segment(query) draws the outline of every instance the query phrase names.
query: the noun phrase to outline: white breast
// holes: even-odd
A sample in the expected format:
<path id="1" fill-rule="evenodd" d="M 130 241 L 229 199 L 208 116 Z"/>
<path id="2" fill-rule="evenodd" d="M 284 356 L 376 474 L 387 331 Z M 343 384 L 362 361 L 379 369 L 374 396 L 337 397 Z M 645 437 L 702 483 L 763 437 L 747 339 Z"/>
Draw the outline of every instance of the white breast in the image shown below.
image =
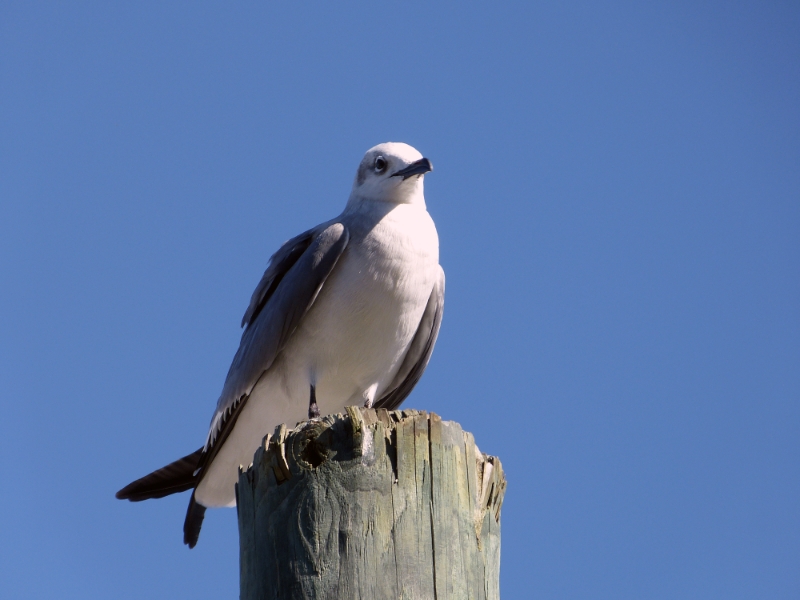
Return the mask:
<path id="1" fill-rule="evenodd" d="M 320 410 L 326 413 L 345 405 L 365 400 L 364 394 L 372 385 L 374 394 L 380 395 L 392 380 L 415 332 L 432 289 L 438 269 L 438 241 L 433 223 L 427 212 L 416 207 L 399 205 L 371 228 L 354 226 L 350 232 L 351 240 L 340 262 L 324 287 L 317 302 L 304 320 L 287 356 L 290 379 L 306 389 L 309 383 L 315 383 Z"/>
<path id="2" fill-rule="evenodd" d="M 350 234 L 350 242 L 312 307 L 269 372 L 255 386 L 234 428 L 196 491 L 198 501 L 205 506 L 232 506 L 238 465 L 249 465 L 262 437 L 284 421 L 291 426 L 307 417 L 311 384 L 315 386 L 318 406 L 322 414 L 341 412 L 347 405 L 360 404 L 381 396 L 396 374 L 414 335 L 438 274 L 438 237 L 432 220 L 423 206 L 397 205 L 388 214 L 371 217 L 363 212 L 349 219 L 343 214 L 343 220 Z"/>

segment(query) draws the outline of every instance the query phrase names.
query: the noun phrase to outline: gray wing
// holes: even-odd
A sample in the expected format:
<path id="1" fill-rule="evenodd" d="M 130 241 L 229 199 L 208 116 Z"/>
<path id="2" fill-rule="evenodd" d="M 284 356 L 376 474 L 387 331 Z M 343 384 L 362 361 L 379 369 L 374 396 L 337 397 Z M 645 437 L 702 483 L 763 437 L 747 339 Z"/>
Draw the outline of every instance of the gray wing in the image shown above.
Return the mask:
<path id="1" fill-rule="evenodd" d="M 320 232 L 318 227 L 304 232 L 284 243 L 282 247 L 276 252 L 272 256 L 265 272 L 253 293 L 248 307 L 242 319 L 241 327 L 250 326 L 288 271 L 305 251 Z"/>
<path id="2" fill-rule="evenodd" d="M 230 367 L 211 425 L 207 440 L 192 475 L 193 487 L 198 485 L 204 476 L 206 466 L 212 462 L 235 425 L 248 396 L 259 379 L 271 366 L 302 319 L 313 304 L 320 290 L 347 246 L 350 234 L 342 223 L 325 223 L 288 241 L 273 255 L 267 269 L 252 296 L 242 322 L 245 329 L 237 352 Z M 206 508 L 198 503 L 192 493 L 184 524 L 184 542 L 191 548 L 197 544 Z"/>
<path id="3" fill-rule="evenodd" d="M 262 375 L 270 368 L 303 317 L 313 304 L 321 288 L 347 246 L 350 234 L 342 223 L 322 225 L 290 240 L 275 254 L 254 293 L 243 320 L 246 327 L 225 381 L 211 425 L 205 448 L 205 455 L 199 468 L 211 461 L 215 452 L 209 452 L 212 446 L 219 447 L 230 431 L 249 394 Z"/>
<path id="4" fill-rule="evenodd" d="M 377 408 L 384 408 L 392 410 L 398 407 L 416 386 L 428 364 L 439 332 L 443 313 L 445 282 L 444 271 L 439 267 L 439 276 L 433 288 L 417 330 L 397 374 L 384 395 L 373 404 Z"/>

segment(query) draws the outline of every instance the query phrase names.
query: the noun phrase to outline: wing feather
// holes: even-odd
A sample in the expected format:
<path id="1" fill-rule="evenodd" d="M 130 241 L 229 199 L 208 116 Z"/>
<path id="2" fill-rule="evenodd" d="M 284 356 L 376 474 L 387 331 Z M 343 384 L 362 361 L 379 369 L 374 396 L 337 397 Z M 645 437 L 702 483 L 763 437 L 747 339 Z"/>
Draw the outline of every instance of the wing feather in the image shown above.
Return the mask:
<path id="1" fill-rule="evenodd" d="M 313 304 L 322 286 L 334 268 L 349 242 L 349 233 L 342 223 L 333 223 L 310 231 L 310 239 L 307 244 L 303 234 L 288 242 L 276 253 L 259 286 L 261 293 L 254 295 L 245 317 L 246 328 L 226 378 L 211 425 L 205 448 L 206 454 L 228 423 L 232 426 L 231 416 L 238 413 L 258 380 L 272 365 L 275 359 L 297 327 L 303 317 Z M 300 253 L 299 247 L 306 248 Z"/>
<path id="2" fill-rule="evenodd" d="M 439 267 L 439 277 L 434 286 L 416 332 L 397 374 L 384 395 L 374 403 L 374 408 L 384 408 L 392 411 L 399 406 L 411 392 L 420 379 L 429 362 L 439 331 L 443 314 L 445 283 L 444 271 Z"/>
<path id="3" fill-rule="evenodd" d="M 241 327 L 250 326 L 274 292 L 286 274 L 312 242 L 315 236 L 319 233 L 318 228 L 313 228 L 289 240 L 271 257 L 267 268 L 259 283 L 253 293 L 248 307 L 242 319 Z"/>

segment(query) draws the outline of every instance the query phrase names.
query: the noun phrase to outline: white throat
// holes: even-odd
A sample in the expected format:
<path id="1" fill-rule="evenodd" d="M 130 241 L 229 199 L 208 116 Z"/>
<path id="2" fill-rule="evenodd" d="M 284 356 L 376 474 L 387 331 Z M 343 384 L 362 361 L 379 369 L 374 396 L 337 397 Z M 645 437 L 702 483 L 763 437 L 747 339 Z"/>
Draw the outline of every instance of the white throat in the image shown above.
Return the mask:
<path id="1" fill-rule="evenodd" d="M 405 181 L 391 182 L 376 182 L 391 184 L 386 186 L 354 185 L 347 203 L 347 208 L 353 208 L 357 206 L 372 203 L 381 203 L 414 205 L 426 209 L 424 194 L 424 176 L 415 175 Z"/>

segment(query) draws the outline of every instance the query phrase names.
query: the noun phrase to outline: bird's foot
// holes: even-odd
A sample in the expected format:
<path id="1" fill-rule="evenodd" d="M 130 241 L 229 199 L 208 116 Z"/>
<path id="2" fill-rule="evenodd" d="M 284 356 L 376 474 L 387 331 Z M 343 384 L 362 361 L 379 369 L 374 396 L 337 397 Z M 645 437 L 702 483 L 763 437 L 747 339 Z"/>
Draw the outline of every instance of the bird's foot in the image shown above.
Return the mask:
<path id="1" fill-rule="evenodd" d="M 320 417 L 320 412 L 316 403 L 313 403 L 309 405 L 308 416 L 309 420 L 315 419 Z"/>

